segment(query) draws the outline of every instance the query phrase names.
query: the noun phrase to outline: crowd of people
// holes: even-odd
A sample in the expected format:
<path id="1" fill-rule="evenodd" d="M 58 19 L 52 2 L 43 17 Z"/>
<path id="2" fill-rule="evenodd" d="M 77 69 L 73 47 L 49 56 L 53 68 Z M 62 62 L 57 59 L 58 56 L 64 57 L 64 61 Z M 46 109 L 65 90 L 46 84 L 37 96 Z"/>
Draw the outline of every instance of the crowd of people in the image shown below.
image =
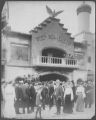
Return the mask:
<path id="1" fill-rule="evenodd" d="M 13 83 L 12 81 L 5 83 L 7 82 L 3 81 L 1 87 L 2 87 L 1 106 L 1 113 L 2 117 L 15 118 L 16 116 L 16 114 L 23 114 L 28 113 L 33 114 L 31 113 L 35 112 L 35 117 L 36 119 L 39 112 L 39 117 L 42 118 L 42 109 L 45 110 L 47 105 L 49 107 L 49 111 L 53 106 L 56 106 L 57 114 L 58 116 L 61 112 L 61 106 L 63 106 L 63 112 L 66 113 L 71 114 L 74 112 L 73 109 L 76 104 L 75 110 L 76 109 L 77 112 L 83 112 L 85 108 L 89 107 L 90 109 L 94 101 L 94 85 L 92 81 L 91 80 L 85 81 L 85 82 L 80 79 L 77 80 L 77 84 L 75 84 L 73 80 L 71 81 L 67 80 L 67 82 L 63 81 L 61 82 L 58 78 L 56 81 L 50 80 L 52 81 L 45 81 L 41 82 L 39 81 L 37 82 L 29 81 L 23 78 L 18 80 Z M 35 106 L 36 108 L 36 113 L 34 110 Z"/>

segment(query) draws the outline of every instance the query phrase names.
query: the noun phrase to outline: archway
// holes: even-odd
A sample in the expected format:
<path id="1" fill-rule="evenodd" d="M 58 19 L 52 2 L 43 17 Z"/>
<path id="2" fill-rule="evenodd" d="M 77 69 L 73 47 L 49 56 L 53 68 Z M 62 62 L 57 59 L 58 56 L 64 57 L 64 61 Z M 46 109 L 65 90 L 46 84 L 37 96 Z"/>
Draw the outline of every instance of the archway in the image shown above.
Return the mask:
<path id="1" fill-rule="evenodd" d="M 42 51 L 42 56 L 56 57 L 60 58 L 64 58 L 66 56 L 66 52 L 64 50 L 57 48 L 47 47 L 49 48 L 44 48 Z"/>
<path id="2" fill-rule="evenodd" d="M 65 81 L 65 83 L 68 79 L 67 76 L 62 75 L 64 74 L 52 73 L 48 73 L 50 74 L 46 74 L 40 75 L 40 81 L 52 81 L 50 80 L 55 81 L 57 80 L 55 79 L 59 79 L 61 81 Z"/>

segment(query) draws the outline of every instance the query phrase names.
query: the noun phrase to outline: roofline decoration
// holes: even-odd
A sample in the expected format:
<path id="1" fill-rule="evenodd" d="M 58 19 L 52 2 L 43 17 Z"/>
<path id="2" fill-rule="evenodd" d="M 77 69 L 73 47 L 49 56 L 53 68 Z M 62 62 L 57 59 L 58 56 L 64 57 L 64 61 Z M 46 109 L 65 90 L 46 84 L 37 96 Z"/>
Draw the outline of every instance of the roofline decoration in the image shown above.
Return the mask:
<path id="1" fill-rule="evenodd" d="M 28 31 L 31 33 L 31 32 L 38 33 L 39 30 L 41 30 L 53 21 L 54 21 L 58 22 L 58 26 L 59 24 L 62 29 L 63 30 L 64 30 L 66 34 L 70 35 L 70 39 L 74 39 L 74 37 L 71 37 L 71 33 L 67 32 L 68 30 L 69 29 L 62 27 L 65 25 L 61 23 L 60 24 L 60 19 L 58 19 L 53 17 L 49 17 L 46 19 L 32 30 Z"/>
<path id="2" fill-rule="evenodd" d="M 39 30 L 41 30 L 53 21 L 57 22 L 58 24 L 62 29 L 63 31 L 64 29 L 64 32 L 70 36 L 70 39 L 74 40 L 74 37 L 71 37 L 71 33 L 66 32 L 68 31 L 68 29 L 63 27 L 65 25 L 61 23 L 60 24 L 60 19 L 54 18 L 59 14 L 63 12 L 64 11 L 54 12 L 47 6 L 46 7 L 48 13 L 49 11 L 50 16 L 37 26 L 32 30 L 28 31 L 31 33 L 33 32 L 34 33 L 38 33 Z M 57 15 L 54 15 L 55 14 Z"/>
<path id="3" fill-rule="evenodd" d="M 48 14 L 49 14 L 49 16 L 54 18 L 55 17 L 59 14 L 63 12 L 63 10 L 57 11 L 57 12 L 54 10 L 53 10 L 46 5 L 46 9 Z"/>

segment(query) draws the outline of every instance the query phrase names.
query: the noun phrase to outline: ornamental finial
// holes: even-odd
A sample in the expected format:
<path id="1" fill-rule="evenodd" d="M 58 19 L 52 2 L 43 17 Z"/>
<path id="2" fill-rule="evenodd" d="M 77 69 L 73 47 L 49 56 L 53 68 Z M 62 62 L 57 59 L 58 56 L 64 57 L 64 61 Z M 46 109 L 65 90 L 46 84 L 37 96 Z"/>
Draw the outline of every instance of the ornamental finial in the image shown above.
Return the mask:
<path id="1" fill-rule="evenodd" d="M 54 10 L 53 12 L 51 8 L 50 8 L 46 5 L 46 9 L 48 13 L 50 16 L 51 17 L 55 17 L 59 14 L 63 12 L 63 10 L 61 10 L 57 12 Z"/>

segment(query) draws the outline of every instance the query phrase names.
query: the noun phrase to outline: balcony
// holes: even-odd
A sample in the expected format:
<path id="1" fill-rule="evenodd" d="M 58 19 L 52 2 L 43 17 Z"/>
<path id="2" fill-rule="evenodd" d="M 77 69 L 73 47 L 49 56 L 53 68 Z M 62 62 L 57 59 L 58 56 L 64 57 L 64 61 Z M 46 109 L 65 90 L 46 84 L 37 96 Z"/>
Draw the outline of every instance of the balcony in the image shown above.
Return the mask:
<path id="1" fill-rule="evenodd" d="M 73 59 L 69 58 L 71 59 L 67 58 L 61 58 L 55 57 L 43 56 L 39 56 L 35 58 L 33 58 L 33 66 L 42 66 L 55 67 L 63 67 L 67 68 L 65 67 L 70 68 L 78 68 L 78 61 L 75 59 Z"/>

